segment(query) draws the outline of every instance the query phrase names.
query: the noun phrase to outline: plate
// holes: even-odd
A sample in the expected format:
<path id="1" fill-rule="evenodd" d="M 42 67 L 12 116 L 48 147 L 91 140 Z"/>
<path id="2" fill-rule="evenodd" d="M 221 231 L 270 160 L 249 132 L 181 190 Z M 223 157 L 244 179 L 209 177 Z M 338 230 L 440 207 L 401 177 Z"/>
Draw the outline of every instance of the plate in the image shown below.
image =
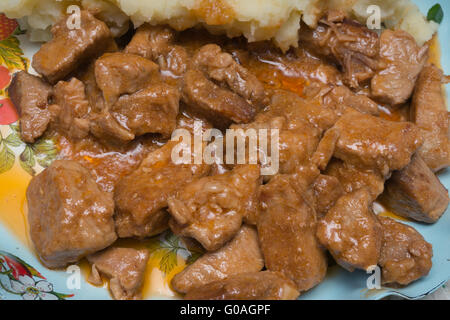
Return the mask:
<path id="1" fill-rule="evenodd" d="M 32 55 L 38 50 L 38 46 L 27 41 L 24 35 L 19 34 L 16 22 L 0 16 L 0 52 L 0 292 L 0 299 L 40 299 L 44 300 L 111 299 L 105 283 L 102 287 L 94 287 L 86 281 L 89 271 L 85 262 L 69 267 L 65 270 L 53 271 L 44 267 L 35 254 L 27 231 L 25 192 L 31 177 L 42 170 L 54 160 L 58 152 L 58 145 L 50 139 L 44 138 L 31 145 L 21 141 L 18 132 L 17 111 L 8 98 L 5 90 L 9 82 L 11 74 L 19 70 L 27 69 Z M 433 267 L 428 275 L 404 288 L 399 289 L 385 288 L 368 290 L 367 285 L 371 275 L 363 271 L 348 272 L 337 266 L 329 268 L 327 276 L 321 284 L 301 296 L 300 299 L 380 299 L 387 296 L 396 295 L 411 299 L 417 299 L 425 296 L 445 284 L 450 278 L 450 214 L 449 209 L 436 224 L 428 225 L 406 221 L 401 221 L 416 228 L 433 247 Z M 188 250 L 178 238 L 168 231 L 158 237 L 139 243 L 139 247 L 148 248 L 150 255 L 143 292 L 145 299 L 156 299 L 179 298 L 170 289 L 169 284 L 172 277 L 187 264 L 201 254 L 194 249 Z M 450 35 L 450 2 L 441 0 L 441 5 L 445 15 L 439 30 L 440 35 Z M 442 66 L 446 74 L 450 74 L 450 43 L 444 40 L 441 44 L 442 58 Z M 424 14 L 435 4 L 435 0 L 416 1 Z M 450 172 L 446 171 L 438 175 L 446 188 L 450 189 Z"/>

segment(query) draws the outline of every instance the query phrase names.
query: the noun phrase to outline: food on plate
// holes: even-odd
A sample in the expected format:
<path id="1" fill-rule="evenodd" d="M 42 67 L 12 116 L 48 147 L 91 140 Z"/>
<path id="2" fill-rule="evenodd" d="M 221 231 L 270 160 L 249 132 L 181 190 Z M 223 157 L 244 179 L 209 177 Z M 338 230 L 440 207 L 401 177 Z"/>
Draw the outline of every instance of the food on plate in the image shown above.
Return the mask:
<path id="1" fill-rule="evenodd" d="M 450 196 L 435 174 L 449 165 L 448 117 L 442 85 L 449 79 L 429 58 L 430 41 L 438 24 L 426 21 L 415 6 L 408 1 L 375 1 L 382 9 L 383 26 L 377 32 L 366 27 L 365 0 L 308 1 L 260 1 L 256 11 L 254 1 L 175 1 L 163 9 L 160 1 L 45 1 L 46 6 L 30 1 L 0 5 L 0 10 L 16 18 L 23 9 L 23 19 L 33 40 L 44 38 L 51 23 L 51 35 L 33 57 L 32 65 L 38 76 L 26 71 L 15 72 L 8 92 L 19 111 L 22 140 L 31 144 L 45 136 L 54 138 L 59 147 L 58 159 L 31 180 L 27 193 L 31 239 L 39 257 L 48 268 L 61 268 L 86 258 L 91 265 L 90 283 L 101 285 L 106 278 L 114 299 L 141 299 L 150 255 L 147 248 L 127 246 L 128 241 L 141 241 L 164 233 L 177 235 L 181 245 L 194 244 L 205 253 L 171 278 L 171 288 L 188 299 L 294 299 L 323 282 L 332 260 L 349 272 L 380 265 L 384 285 L 407 285 L 430 273 L 432 246 L 412 227 L 375 213 L 374 204 L 380 202 L 402 217 L 435 224 L 447 209 Z M 70 29 L 73 16 L 62 14 L 67 5 L 80 4 L 80 28 Z M 39 26 L 35 21 L 51 10 L 51 17 Z M 271 175 L 264 170 L 275 165 L 277 169 Z M 251 132 L 260 134 L 252 140 Z"/>

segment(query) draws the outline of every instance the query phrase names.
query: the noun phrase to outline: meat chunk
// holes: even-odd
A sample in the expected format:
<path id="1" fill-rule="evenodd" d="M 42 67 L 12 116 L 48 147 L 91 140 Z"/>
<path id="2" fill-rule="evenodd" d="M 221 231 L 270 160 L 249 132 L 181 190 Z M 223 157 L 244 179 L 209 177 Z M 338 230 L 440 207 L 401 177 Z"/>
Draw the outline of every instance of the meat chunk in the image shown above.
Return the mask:
<path id="1" fill-rule="evenodd" d="M 366 169 L 358 168 L 352 165 L 337 159 L 333 159 L 328 165 L 325 172 L 327 175 L 332 176 L 338 179 L 345 193 L 351 193 L 362 188 L 367 188 L 371 195 L 372 200 L 374 200 L 383 192 L 385 180 L 379 173 L 371 169 Z"/>
<path id="2" fill-rule="evenodd" d="M 378 263 L 382 270 L 382 283 L 387 284 L 392 284 L 396 283 L 402 285 L 406 285 L 428 274 L 432 266 L 431 259 L 433 255 L 432 249 L 432 245 L 424 240 L 424 239 L 414 228 L 386 217 L 378 217 L 383 229 L 383 234 L 381 252 L 380 258 Z"/>
<path id="3" fill-rule="evenodd" d="M 114 104 L 121 94 L 131 94 L 148 86 L 152 77 L 158 70 L 158 65 L 149 60 L 136 55 L 118 52 L 114 53 L 107 53 L 98 59 L 95 64 L 95 76 L 98 87 L 102 90 L 105 100 L 109 106 Z"/>
<path id="4" fill-rule="evenodd" d="M 88 260 L 91 264 L 92 271 L 88 280 L 95 285 L 103 285 L 101 274 L 110 279 L 109 284 L 109 289 L 114 299 L 119 300 L 135 300 L 141 298 L 140 290 L 142 285 L 149 255 L 147 250 L 138 250 L 131 248 L 126 248 L 112 247 L 93 255 L 88 256 Z"/>
<path id="5" fill-rule="evenodd" d="M 247 101 L 235 93 L 220 87 L 205 77 L 201 71 L 197 70 L 190 70 L 184 75 L 182 99 L 193 111 L 208 118 L 212 123 L 221 128 L 228 127 L 232 122 L 239 123 L 247 123 L 253 120 L 256 113 L 256 108 L 248 103 Z"/>
<path id="6" fill-rule="evenodd" d="M 207 253 L 174 277 L 171 283 L 175 290 L 182 293 L 186 293 L 194 289 L 214 281 L 223 280 L 228 277 L 236 274 L 260 271 L 264 267 L 264 263 L 258 240 L 258 236 L 256 230 L 248 226 L 243 226 L 236 236 L 222 248 L 214 252 Z"/>
<path id="7" fill-rule="evenodd" d="M 301 28 L 299 35 L 300 42 L 303 46 L 317 54 L 338 63 L 344 69 L 344 77 L 346 84 L 352 87 L 357 87 L 363 82 L 371 78 L 374 74 L 373 70 L 379 49 L 379 41 L 377 33 L 371 30 L 355 21 L 347 19 L 342 14 L 336 15 L 335 12 L 330 12 L 326 17 L 322 19 L 316 29 L 312 30 L 305 26 Z"/>
<path id="8" fill-rule="evenodd" d="M 177 89 L 168 85 L 162 83 L 148 87 L 130 95 L 124 95 L 119 98 L 116 104 L 112 106 L 111 111 L 112 115 L 118 122 L 122 122 L 136 137 L 147 133 L 159 133 L 165 137 L 169 137 L 176 126 L 176 119 L 179 109 L 179 94 Z"/>
<path id="9" fill-rule="evenodd" d="M 60 108 L 58 117 L 57 118 L 57 128 L 71 138 L 78 139 L 85 138 L 89 133 L 89 121 L 88 117 L 90 110 L 89 102 L 86 97 L 84 84 L 76 78 L 72 78 L 69 82 L 60 81 L 54 88 L 54 101 Z"/>
<path id="10" fill-rule="evenodd" d="M 237 63 L 229 53 L 223 52 L 221 48 L 215 44 L 209 44 L 200 48 L 196 55 L 193 57 L 193 62 L 198 68 L 206 73 L 208 77 L 219 83 L 223 86 L 227 87 L 249 102 L 258 105 L 262 103 L 264 98 L 264 87 L 257 77 L 251 73 L 245 68 Z"/>
<path id="11" fill-rule="evenodd" d="M 327 212 L 333 207 L 338 199 L 343 195 L 344 195 L 344 191 L 339 181 L 336 177 L 324 175 L 321 174 L 316 180 L 312 186 L 315 202 L 315 208 L 318 218 L 324 217 Z"/>
<path id="12" fill-rule="evenodd" d="M 120 179 L 116 186 L 115 191 L 114 198 L 116 206 L 116 214 L 115 219 L 117 232 L 120 238 L 133 237 L 146 237 L 156 235 L 167 229 L 169 217 L 165 209 L 168 205 L 168 199 L 187 184 L 207 174 L 209 170 L 209 165 L 203 165 L 174 164 L 171 159 L 172 151 L 177 142 L 170 142 L 161 148 L 151 153 L 144 159 L 139 168 L 129 175 Z"/>
<path id="13" fill-rule="evenodd" d="M 99 113 L 93 113 L 90 117 L 90 121 L 89 125 L 91 133 L 101 141 L 106 144 L 111 144 L 113 145 L 126 143 L 133 140 L 135 136 L 131 131 L 121 125 L 111 114 L 106 108 L 105 110 Z"/>
<path id="14" fill-rule="evenodd" d="M 380 53 L 381 65 L 385 64 L 374 76 L 371 81 L 371 93 L 373 97 L 381 102 L 386 103 L 392 106 L 397 106 L 406 102 L 412 95 L 416 81 L 428 57 L 428 46 L 426 45 L 421 48 L 417 45 L 414 38 L 407 32 L 400 30 L 393 31 L 388 29 L 383 31 L 380 37 Z"/>
<path id="15" fill-rule="evenodd" d="M 449 127 L 449 120 L 447 114 L 447 109 L 442 88 L 444 81 L 442 70 L 433 65 L 425 66 L 418 79 L 411 106 L 411 121 L 415 123 L 419 128 L 423 130 L 424 143 L 418 152 L 429 167 L 435 172 L 449 166 L 450 164 L 450 142 L 448 137 Z"/>
<path id="16" fill-rule="evenodd" d="M 383 203 L 393 210 L 396 214 L 419 221 L 427 223 L 433 223 L 438 220 L 448 207 L 449 201 L 448 192 L 435 175 L 418 154 L 416 154 L 409 165 L 402 170 L 394 172 L 392 176 L 386 184 L 386 190 L 382 198 Z"/>
<path id="17" fill-rule="evenodd" d="M 327 263 L 325 252 L 320 246 L 315 236 L 316 228 L 316 219 L 314 209 L 309 206 L 300 193 L 296 193 L 290 182 L 290 175 L 277 175 L 271 179 L 269 183 L 261 187 L 260 202 L 260 215 L 257 226 L 262 251 L 267 269 L 271 271 L 281 272 L 296 283 L 297 288 L 300 292 L 305 291 L 319 284 L 326 275 Z"/>
<path id="18" fill-rule="evenodd" d="M 8 90 L 10 96 L 13 103 L 17 108 L 20 116 L 21 132 L 21 136 L 24 141 L 28 143 L 34 143 L 37 138 L 41 137 L 46 130 L 51 120 L 51 113 L 48 109 L 48 105 L 49 99 L 52 94 L 52 87 L 40 78 L 30 74 L 25 71 L 20 71 L 14 75 Z"/>
<path id="19" fill-rule="evenodd" d="M 29 208 L 28 217 L 29 221 L 31 238 L 42 262 L 49 268 L 59 268 L 78 261 L 85 256 L 106 248 L 114 242 L 117 238 L 114 227 L 113 215 L 114 211 L 114 203 L 111 194 L 101 191 L 87 170 L 75 161 L 57 160 L 41 173 L 32 179 L 27 190 L 27 197 Z"/>
<path id="20" fill-rule="evenodd" d="M 198 288 L 189 291 L 185 298 L 187 300 L 294 300 L 300 295 L 292 281 L 280 273 L 267 271 L 253 273 L 245 273 L 231 276 L 224 280 L 215 281 Z"/>
<path id="21" fill-rule="evenodd" d="M 35 70 L 46 78 L 49 82 L 53 84 L 63 79 L 85 62 L 92 58 L 97 57 L 107 50 L 113 40 L 109 29 L 105 23 L 95 18 L 92 14 L 87 11 L 81 11 L 80 20 L 81 18 L 80 28 L 69 29 L 71 16 L 67 16 L 52 27 L 53 39 L 42 45 L 39 51 L 34 55 L 32 65 Z"/>
<path id="22" fill-rule="evenodd" d="M 394 122 L 356 112 L 349 112 L 340 118 L 340 119 L 333 128 L 339 132 L 339 138 L 337 141 L 334 156 L 349 164 L 351 164 L 361 168 L 378 170 L 383 176 L 387 176 L 391 170 L 399 170 L 406 166 L 410 161 L 412 154 L 420 147 L 422 140 L 418 129 L 414 124 L 407 122 Z"/>
<path id="23" fill-rule="evenodd" d="M 355 93 L 345 86 L 335 86 L 324 98 L 324 103 L 327 104 L 332 103 L 345 106 L 356 110 L 362 113 L 368 114 L 376 116 L 379 115 L 379 111 L 378 104 L 371 100 L 367 95 Z"/>
<path id="24" fill-rule="evenodd" d="M 258 186 L 261 182 L 259 165 L 243 165 L 235 167 L 232 171 L 220 175 L 205 177 L 189 184 L 174 197 L 168 200 L 172 220 L 170 225 L 173 231 L 177 234 L 194 238 L 208 251 L 213 251 L 220 248 L 235 236 L 241 227 L 244 217 L 252 221 L 256 221 L 257 199 Z"/>
<path id="25" fill-rule="evenodd" d="M 333 208 L 330 209 L 323 219 L 319 221 L 317 232 L 317 236 L 321 244 L 328 249 L 338 264 L 351 272 L 356 268 L 365 270 L 369 267 L 377 264 L 380 254 L 382 234 L 381 226 L 372 210 L 372 200 L 370 194 L 367 189 L 361 189 L 352 193 L 345 195 L 338 200 Z"/>
<path id="26" fill-rule="evenodd" d="M 135 54 L 154 61 L 157 62 L 162 70 L 166 70 L 177 76 L 181 76 L 186 71 L 188 62 L 188 55 L 186 51 L 183 47 L 172 44 L 175 37 L 175 32 L 170 28 L 162 26 L 152 26 L 148 24 L 145 24 L 139 28 L 131 41 L 125 49 L 125 53 Z"/>

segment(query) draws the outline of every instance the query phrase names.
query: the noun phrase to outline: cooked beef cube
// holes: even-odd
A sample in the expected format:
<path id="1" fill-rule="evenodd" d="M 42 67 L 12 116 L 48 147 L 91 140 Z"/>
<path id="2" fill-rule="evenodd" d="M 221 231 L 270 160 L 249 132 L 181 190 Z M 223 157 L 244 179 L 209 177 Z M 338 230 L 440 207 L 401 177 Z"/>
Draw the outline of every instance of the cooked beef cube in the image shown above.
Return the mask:
<path id="1" fill-rule="evenodd" d="M 296 283 L 297 288 L 300 292 L 308 290 L 320 283 L 326 275 L 327 263 L 325 252 L 320 246 L 315 236 L 316 226 L 315 212 L 304 199 L 301 193 L 296 193 L 290 182 L 291 176 L 285 175 L 277 175 L 271 179 L 269 183 L 261 187 L 260 196 L 260 214 L 257 226 L 262 251 L 267 270 L 281 272 Z"/>
<path id="2" fill-rule="evenodd" d="M 54 88 L 54 101 L 60 108 L 57 120 L 57 127 L 70 138 L 79 139 L 85 138 L 89 133 L 89 120 L 87 117 L 90 111 L 90 107 L 85 92 L 85 87 L 83 83 L 76 78 L 72 78 L 69 82 L 60 81 Z"/>
<path id="3" fill-rule="evenodd" d="M 366 95 L 359 93 L 355 93 L 345 86 L 335 86 L 325 97 L 325 104 L 330 102 L 352 108 L 362 113 L 370 114 L 375 116 L 379 115 L 379 111 L 378 104 L 373 101 Z M 327 102 L 327 99 L 332 100 Z"/>
<path id="4" fill-rule="evenodd" d="M 352 164 L 360 168 L 371 169 L 378 170 L 383 176 L 387 176 L 391 170 L 399 170 L 406 166 L 410 161 L 412 155 L 420 146 L 422 142 L 419 130 L 414 124 L 407 122 L 394 122 L 356 112 L 349 112 L 340 118 L 333 129 L 339 130 L 339 138 L 336 144 L 334 156 L 349 164 Z"/>
<path id="5" fill-rule="evenodd" d="M 211 251 L 217 250 L 234 237 L 240 229 L 244 217 L 251 221 L 256 221 L 257 207 L 257 197 L 258 187 L 261 183 L 260 174 L 260 169 L 258 165 L 244 165 L 235 167 L 232 171 L 220 175 L 205 177 L 186 185 L 177 195 L 169 200 L 169 208 L 172 218 L 170 225 L 173 231 L 178 234 L 196 239 L 206 250 Z"/>
<path id="6" fill-rule="evenodd" d="M 120 238 L 133 237 L 146 237 L 156 235 L 167 229 L 167 225 L 169 217 L 165 209 L 168 205 L 168 198 L 175 195 L 175 193 L 189 183 L 207 174 L 209 170 L 209 165 L 200 165 L 174 164 L 171 159 L 172 151 L 177 142 L 170 142 L 161 148 L 151 153 L 144 159 L 139 168 L 129 175 L 121 178 L 117 184 L 115 190 L 114 198 L 116 206 L 116 214 L 115 219 L 117 232 Z"/>
<path id="7" fill-rule="evenodd" d="M 299 34 L 300 42 L 306 48 L 319 55 L 338 63 L 344 70 L 344 78 L 347 84 L 352 87 L 358 87 L 359 84 L 371 78 L 374 74 L 373 69 L 379 49 L 379 39 L 377 33 L 373 31 L 353 20 L 346 19 L 344 15 L 336 15 L 335 12 L 330 12 L 327 17 L 321 20 L 318 26 L 315 30 L 311 30 L 306 26 L 302 26 Z"/>
<path id="8" fill-rule="evenodd" d="M 147 263 L 149 255 L 147 250 L 138 250 L 131 248 L 110 247 L 104 251 L 88 256 L 88 260 L 92 265 L 92 271 L 88 281 L 95 285 L 103 285 L 101 274 L 110 279 L 109 284 L 109 289 L 114 299 L 119 300 L 135 300 L 141 298 L 140 290 L 143 282 Z"/>
<path id="9" fill-rule="evenodd" d="M 338 199 L 343 195 L 344 195 L 344 191 L 339 181 L 336 177 L 324 175 L 320 175 L 316 180 L 312 186 L 315 202 L 315 208 L 318 218 L 322 218 L 335 204 Z"/>
<path id="10" fill-rule="evenodd" d="M 139 27 L 131 41 L 125 49 L 125 52 L 138 55 L 156 62 L 160 65 L 161 70 L 168 70 L 178 77 L 186 71 L 188 60 L 188 56 L 186 51 L 183 47 L 171 44 L 176 36 L 173 30 L 167 27 L 161 26 L 153 26 L 146 24 L 140 27 Z"/>
<path id="11" fill-rule="evenodd" d="M 365 187 L 369 190 L 372 200 L 374 200 L 383 192 L 385 179 L 377 172 L 371 169 L 366 169 L 358 168 L 352 165 L 337 159 L 333 159 L 326 168 L 325 174 L 332 176 L 337 178 L 346 193 L 351 193 Z"/>
<path id="12" fill-rule="evenodd" d="M 51 113 L 48 109 L 48 102 L 52 92 L 52 87 L 40 78 L 30 74 L 25 71 L 20 71 L 14 75 L 8 90 L 13 104 L 17 107 L 20 116 L 21 132 L 21 136 L 24 141 L 30 143 L 34 143 L 37 138 L 41 137 L 46 130 L 52 117 Z"/>
<path id="13" fill-rule="evenodd" d="M 120 97 L 116 104 L 112 105 L 111 112 L 118 122 L 122 120 L 125 126 L 137 136 L 149 133 L 159 133 L 169 138 L 176 126 L 176 119 L 179 109 L 179 93 L 177 89 L 168 85 L 162 83 L 148 87 L 130 95 L 124 95 Z"/>
<path id="14" fill-rule="evenodd" d="M 247 69 L 237 63 L 229 53 L 223 52 L 221 48 L 215 44 L 209 44 L 200 48 L 199 50 L 193 59 L 193 63 L 208 75 L 208 77 L 224 86 L 226 86 L 246 100 L 251 103 L 258 105 L 262 103 L 264 98 L 264 88 L 262 84 L 255 75 L 251 74 Z"/>
<path id="15" fill-rule="evenodd" d="M 225 280 L 221 280 L 209 283 L 201 287 L 193 289 L 184 297 L 187 300 L 295 300 L 299 295 L 294 282 L 280 273 L 267 271 L 262 272 L 238 274 L 229 277 Z"/>
<path id="16" fill-rule="evenodd" d="M 115 231 L 113 218 L 114 204 L 111 193 L 102 192 L 87 170 L 75 161 L 57 160 L 41 173 L 32 179 L 27 190 L 27 197 L 29 208 L 28 216 L 32 241 L 43 263 L 50 268 L 60 268 L 76 262 L 85 256 L 96 252 L 105 248 L 112 244 L 117 238 Z"/>
<path id="17" fill-rule="evenodd" d="M 52 27 L 53 39 L 42 45 L 39 51 L 34 55 L 32 65 L 35 70 L 46 78 L 49 82 L 53 84 L 63 79 L 85 62 L 100 55 L 108 49 L 113 41 L 110 31 L 105 23 L 95 18 L 92 14 L 87 11 L 81 11 L 81 28 L 69 29 L 68 16 L 64 18 Z"/>
<path id="18" fill-rule="evenodd" d="M 95 62 L 95 74 L 97 85 L 103 92 L 104 97 L 108 105 L 113 105 L 122 94 L 131 94 L 148 86 L 152 77 L 158 72 L 158 67 L 154 62 L 136 55 L 116 52 L 114 53 L 106 53 Z"/>
<path id="19" fill-rule="evenodd" d="M 117 120 L 105 109 L 102 113 L 95 113 L 91 115 L 90 120 L 90 132 L 101 141 L 107 144 L 119 144 L 126 143 L 133 140 L 136 136 L 134 134 L 117 122 Z"/>
<path id="20" fill-rule="evenodd" d="M 414 228 L 396 221 L 390 218 L 384 217 L 379 217 L 382 226 L 383 234 L 381 252 L 380 258 L 378 263 L 382 270 L 382 283 L 387 284 L 395 284 L 406 285 L 428 274 L 432 266 L 432 245 L 424 240 L 424 238 Z"/>
<path id="21" fill-rule="evenodd" d="M 386 184 L 386 190 L 382 198 L 383 203 L 385 204 L 397 214 L 408 218 L 427 223 L 433 223 L 438 220 L 448 207 L 449 201 L 448 192 L 435 175 L 418 154 L 413 157 L 410 164 L 402 170 L 394 172 L 392 176 Z"/>
<path id="22" fill-rule="evenodd" d="M 256 112 L 256 108 L 248 103 L 247 101 L 235 93 L 220 87 L 205 77 L 201 71 L 195 70 L 190 70 L 184 75 L 183 86 L 183 92 L 182 96 L 183 102 L 187 104 L 192 110 L 199 114 L 204 116 L 214 124 L 221 128 L 228 127 L 232 122 L 239 123 L 247 123 L 253 120 Z"/>
<path id="23" fill-rule="evenodd" d="M 450 165 L 450 142 L 448 137 L 449 127 L 449 120 L 447 114 L 447 109 L 442 88 L 444 81 L 442 70 L 433 65 L 425 66 L 418 79 L 411 106 L 411 121 L 423 130 L 424 139 L 424 143 L 418 152 L 429 167 L 435 172 L 447 167 Z"/>
<path id="24" fill-rule="evenodd" d="M 396 106 L 405 103 L 412 95 L 416 81 L 428 57 L 428 46 L 418 47 L 414 38 L 407 32 L 400 30 L 393 31 L 391 30 L 386 30 L 381 34 L 380 41 L 380 54 L 381 64 L 385 66 L 377 71 L 371 82 L 371 92 L 373 97 L 381 102 Z"/>
<path id="25" fill-rule="evenodd" d="M 236 274 L 260 271 L 264 267 L 264 263 L 258 240 L 258 236 L 256 230 L 251 227 L 244 225 L 235 237 L 223 247 L 214 252 L 207 253 L 174 277 L 171 283 L 175 290 L 182 293 L 186 293 L 194 289 L 214 281 L 222 280 L 228 277 Z"/>
<path id="26" fill-rule="evenodd" d="M 372 199 L 368 190 L 364 188 L 343 196 L 336 202 L 335 206 L 330 209 L 323 219 L 319 220 L 317 231 L 317 236 L 321 244 L 328 249 L 338 264 L 347 270 L 352 271 L 356 268 L 365 270 L 369 267 L 377 264 L 380 254 L 382 234 L 381 226 L 372 210 Z"/>

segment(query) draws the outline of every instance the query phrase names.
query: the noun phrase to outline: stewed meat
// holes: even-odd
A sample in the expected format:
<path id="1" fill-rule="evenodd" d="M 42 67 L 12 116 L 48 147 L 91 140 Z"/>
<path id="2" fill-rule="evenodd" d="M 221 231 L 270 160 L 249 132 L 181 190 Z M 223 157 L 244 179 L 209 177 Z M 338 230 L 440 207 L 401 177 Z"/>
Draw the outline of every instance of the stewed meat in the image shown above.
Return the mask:
<path id="1" fill-rule="evenodd" d="M 258 188 L 261 182 L 260 175 L 260 169 L 258 165 L 243 165 L 235 167 L 232 171 L 218 175 L 206 177 L 190 183 L 175 196 L 168 201 L 171 215 L 171 228 L 177 234 L 192 237 L 201 243 L 203 247 L 209 251 L 217 250 L 236 235 L 240 228 L 244 218 L 251 221 L 256 221 L 257 197 Z"/>
<path id="2" fill-rule="evenodd" d="M 296 193 L 290 181 L 295 176 L 277 175 L 267 184 L 261 187 L 260 202 L 260 215 L 257 226 L 262 250 L 267 270 L 281 272 L 296 283 L 296 287 L 300 292 L 308 290 L 320 283 L 326 275 L 327 263 L 325 252 L 320 246 L 315 236 L 316 228 L 316 219 L 314 210 L 304 199 L 301 193 Z"/>
<path id="3" fill-rule="evenodd" d="M 239 274 L 231 276 L 224 280 L 215 281 L 198 288 L 193 289 L 186 294 L 185 299 L 190 300 L 294 300 L 300 295 L 295 286 L 295 283 L 282 274 L 277 272 L 265 271 L 260 272 Z"/>
<path id="4" fill-rule="evenodd" d="M 20 116 L 21 132 L 21 137 L 25 142 L 32 143 L 38 138 L 42 136 L 46 130 L 50 122 L 52 115 L 48 107 L 49 99 L 52 94 L 52 87 L 40 78 L 30 74 L 25 71 L 20 71 L 14 75 L 14 76 L 8 90 L 12 101 L 17 108 Z"/>
<path id="5" fill-rule="evenodd" d="M 101 276 L 103 275 L 110 279 L 109 284 L 109 289 L 114 299 L 119 300 L 133 300 L 141 298 L 140 290 L 143 282 L 147 263 L 149 255 L 147 250 L 138 250 L 131 248 L 110 247 L 110 248 L 87 257 L 92 266 L 92 270 L 88 281 L 95 285 L 102 285 L 103 283 Z"/>
<path id="6" fill-rule="evenodd" d="M 130 237 L 146 237 L 158 234 L 168 228 L 168 224 L 169 216 L 165 209 L 168 207 L 168 199 L 176 194 L 176 192 L 192 181 L 194 181 L 209 173 L 209 166 L 204 164 L 200 165 L 177 164 L 173 163 L 171 157 L 172 151 L 176 144 L 175 142 L 170 142 L 161 148 L 149 154 L 142 162 L 138 169 L 131 173 L 131 174 L 120 179 L 116 186 L 114 197 L 116 208 L 115 222 L 118 235 L 123 238 Z"/>
<path id="7" fill-rule="evenodd" d="M 327 212 L 334 206 L 336 202 L 340 197 L 344 195 L 344 190 L 339 180 L 335 177 L 321 174 L 315 181 L 312 186 L 313 193 L 315 201 L 314 201 L 316 213 L 318 218 L 324 217 Z"/>
<path id="8" fill-rule="evenodd" d="M 447 109 L 442 89 L 442 85 L 445 81 L 442 70 L 433 65 L 425 66 L 418 79 L 411 106 L 411 121 L 415 123 L 419 128 L 423 130 L 424 142 L 418 152 L 427 165 L 435 172 L 440 170 L 450 165 L 450 142 L 448 137 L 449 129 L 449 120 L 447 114 Z"/>
<path id="9" fill-rule="evenodd" d="M 424 240 L 424 239 L 414 228 L 386 217 L 378 217 L 382 227 L 382 241 L 381 254 L 378 263 L 382 270 L 382 283 L 387 284 L 395 284 L 406 285 L 428 274 L 432 266 L 431 258 L 433 257 L 432 245 Z"/>
<path id="10" fill-rule="evenodd" d="M 69 82 L 60 81 L 54 88 L 54 101 L 59 108 L 59 113 L 56 121 L 58 129 L 65 133 L 69 138 L 80 139 L 85 138 L 89 133 L 89 119 L 88 119 L 90 108 L 85 92 L 85 87 L 83 83 L 76 78 L 72 78 Z"/>
<path id="11" fill-rule="evenodd" d="M 323 219 L 319 221 L 317 231 L 317 236 L 321 244 L 327 248 L 339 265 L 348 270 L 352 271 L 356 268 L 365 270 L 369 267 L 377 264 L 380 254 L 382 234 L 381 226 L 371 208 L 372 204 L 371 196 L 368 190 L 364 188 L 343 196 L 336 202 L 335 206 L 330 209 Z"/>
<path id="12" fill-rule="evenodd" d="M 259 247 L 257 231 L 252 227 L 244 225 L 234 238 L 217 251 L 213 252 L 207 253 L 174 277 L 171 283 L 175 290 L 182 293 L 186 293 L 194 289 L 214 281 L 223 280 L 232 275 L 251 272 L 258 272 L 264 267 L 264 263 L 261 251 Z"/>
<path id="13" fill-rule="evenodd" d="M 107 50 L 114 41 L 110 31 L 105 23 L 97 19 L 89 11 L 81 11 L 80 18 L 80 28 L 70 28 L 70 15 L 56 23 L 52 28 L 53 39 L 42 45 L 39 51 L 34 55 L 32 63 L 33 68 L 52 84 L 63 79 L 87 61 L 100 55 Z"/>
<path id="14" fill-rule="evenodd" d="M 90 118 L 90 132 L 97 138 L 101 141 L 106 144 L 119 144 L 126 143 L 132 141 L 136 136 L 126 128 L 121 125 L 111 114 L 107 109 L 106 109 L 98 113 L 93 113 Z"/>
<path id="15" fill-rule="evenodd" d="M 112 244 L 117 238 L 115 231 L 113 218 L 114 206 L 112 194 L 101 191 L 96 183 L 87 170 L 75 161 L 57 160 L 49 167 L 31 180 L 27 193 L 27 197 L 29 209 L 28 215 L 31 238 L 42 262 L 49 268 L 58 268 L 63 267 L 70 263 L 74 263 L 83 257 L 103 249 Z"/>
<path id="16" fill-rule="evenodd" d="M 379 69 L 371 81 L 371 93 L 374 98 L 380 101 L 388 104 L 394 107 L 405 103 L 412 95 L 416 81 L 428 57 L 428 46 L 426 45 L 420 48 L 413 37 L 405 31 L 399 30 L 394 31 L 390 30 L 384 30 L 380 37 L 380 65 L 384 67 Z"/>
<path id="17" fill-rule="evenodd" d="M 402 216 L 427 223 L 433 223 L 437 221 L 445 211 L 449 203 L 449 199 L 448 192 L 435 175 L 423 160 L 418 153 L 413 158 L 410 164 L 403 169 L 399 171 L 394 172 L 392 176 L 386 183 L 386 190 L 381 200 L 396 213 Z"/>

